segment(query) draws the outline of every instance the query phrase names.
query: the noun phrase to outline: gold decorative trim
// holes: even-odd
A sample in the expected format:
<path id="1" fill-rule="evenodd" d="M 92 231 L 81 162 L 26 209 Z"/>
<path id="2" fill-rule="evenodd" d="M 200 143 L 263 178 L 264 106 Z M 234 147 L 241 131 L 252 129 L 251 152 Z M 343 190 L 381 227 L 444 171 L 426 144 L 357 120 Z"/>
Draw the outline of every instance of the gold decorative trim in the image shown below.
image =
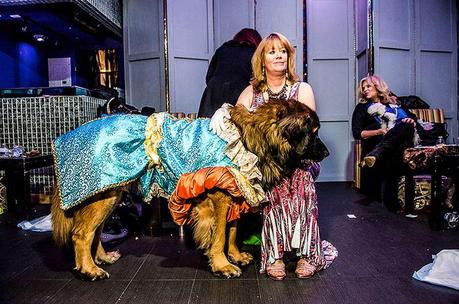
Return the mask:
<path id="1" fill-rule="evenodd" d="M 149 116 L 147 120 L 145 131 L 145 136 L 144 147 L 147 155 L 148 161 L 148 169 L 155 167 L 161 170 L 161 160 L 158 154 L 157 149 L 159 143 L 162 139 L 162 126 L 164 122 L 165 112 L 156 113 Z"/>
<path id="2" fill-rule="evenodd" d="M 224 150 L 225 155 L 238 167 L 237 171 L 245 178 L 246 182 L 239 178 L 237 174 L 233 174 L 240 189 L 244 194 L 250 205 L 255 206 L 266 200 L 265 193 L 261 186 L 262 174 L 257 166 L 258 160 L 257 156 L 246 149 L 241 141 L 239 132 L 236 126 L 230 120 L 225 120 L 225 129 L 219 136 L 228 143 Z M 246 189 L 250 186 L 251 190 Z"/>
<path id="3" fill-rule="evenodd" d="M 148 203 L 155 197 L 162 197 L 166 199 L 170 199 L 170 195 L 165 192 L 155 181 L 152 185 L 150 185 L 148 193 L 143 199 L 144 202 Z"/>
<path id="4" fill-rule="evenodd" d="M 263 198 L 258 195 L 257 196 L 257 191 L 255 189 L 244 175 L 235 168 L 228 167 L 229 171 L 233 176 L 239 189 L 242 193 L 243 196 L 247 202 L 251 207 L 258 207 L 259 205 L 263 200 Z"/>

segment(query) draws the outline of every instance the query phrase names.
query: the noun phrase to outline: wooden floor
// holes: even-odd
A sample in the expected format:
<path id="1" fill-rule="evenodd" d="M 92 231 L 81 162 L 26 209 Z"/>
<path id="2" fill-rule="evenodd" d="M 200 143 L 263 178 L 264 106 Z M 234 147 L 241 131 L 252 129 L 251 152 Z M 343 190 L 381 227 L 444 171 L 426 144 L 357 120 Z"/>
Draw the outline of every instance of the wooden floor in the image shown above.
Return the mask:
<path id="1" fill-rule="evenodd" d="M 365 202 L 363 196 L 353 190 L 348 183 L 318 183 L 320 227 L 322 238 L 331 241 L 339 250 L 339 256 L 330 268 L 306 280 L 297 280 L 291 272 L 283 282 L 273 281 L 258 273 L 256 264 L 244 267 L 242 277 L 235 279 L 222 279 L 211 274 L 202 253 L 191 248 L 189 243 L 177 236 L 177 229 L 166 231 L 162 237 L 141 236 L 137 238 L 132 236 L 111 246 L 119 249 L 123 256 L 116 264 L 104 268 L 112 275 L 108 280 L 96 282 L 81 281 L 72 274 L 73 259 L 53 244 L 50 233 L 36 233 L 19 230 L 9 223 L 6 215 L 0 216 L 0 303 L 83 303 L 87 304 L 102 303 L 332 303 L 459 303 L 459 291 L 419 282 L 411 278 L 414 271 L 431 262 L 431 255 L 443 249 L 459 248 L 459 230 L 431 231 L 424 216 L 413 220 L 388 212 L 377 202 Z M 347 214 L 355 214 L 355 219 L 348 218 Z"/>

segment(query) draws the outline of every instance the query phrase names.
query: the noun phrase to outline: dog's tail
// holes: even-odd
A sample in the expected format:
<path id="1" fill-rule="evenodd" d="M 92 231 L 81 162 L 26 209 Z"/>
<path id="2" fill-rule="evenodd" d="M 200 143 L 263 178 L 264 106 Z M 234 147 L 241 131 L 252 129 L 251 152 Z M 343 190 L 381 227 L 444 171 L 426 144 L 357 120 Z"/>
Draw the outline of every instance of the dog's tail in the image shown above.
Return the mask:
<path id="1" fill-rule="evenodd" d="M 193 236 L 198 248 L 203 249 L 207 251 L 210 247 L 212 243 L 212 240 L 215 228 L 215 207 L 213 201 L 207 196 L 203 201 L 193 208 L 191 215 L 193 224 Z"/>
<path id="2" fill-rule="evenodd" d="M 60 246 L 64 246 L 69 243 L 70 239 L 70 233 L 73 226 L 73 218 L 66 215 L 63 209 L 60 208 L 60 201 L 57 188 L 53 194 L 51 212 L 52 216 L 53 236 L 56 243 Z"/>

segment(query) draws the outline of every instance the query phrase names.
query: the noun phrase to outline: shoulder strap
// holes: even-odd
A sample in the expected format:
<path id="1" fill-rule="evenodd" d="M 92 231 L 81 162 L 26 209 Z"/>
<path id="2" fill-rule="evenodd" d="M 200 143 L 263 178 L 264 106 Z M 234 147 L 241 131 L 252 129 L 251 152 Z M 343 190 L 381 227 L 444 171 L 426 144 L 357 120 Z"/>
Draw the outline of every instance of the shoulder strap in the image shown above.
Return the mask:
<path id="1" fill-rule="evenodd" d="M 254 88 L 253 92 L 253 95 L 252 102 L 250 106 L 251 109 L 256 108 L 261 105 L 265 102 L 263 97 L 263 93 L 261 91 L 257 91 Z"/>
<path id="2" fill-rule="evenodd" d="M 300 82 L 297 82 L 293 84 L 289 94 L 288 99 L 291 99 L 298 100 L 298 94 L 299 90 Z"/>

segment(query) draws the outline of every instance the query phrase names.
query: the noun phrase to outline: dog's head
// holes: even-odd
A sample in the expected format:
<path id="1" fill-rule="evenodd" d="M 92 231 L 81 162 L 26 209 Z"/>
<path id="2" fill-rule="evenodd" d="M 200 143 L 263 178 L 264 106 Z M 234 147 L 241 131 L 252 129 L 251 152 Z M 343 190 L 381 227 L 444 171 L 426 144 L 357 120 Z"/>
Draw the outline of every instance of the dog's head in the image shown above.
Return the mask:
<path id="1" fill-rule="evenodd" d="M 280 102 L 281 103 L 277 106 L 282 110 L 278 112 L 278 124 L 282 137 L 286 139 L 290 146 L 290 157 L 294 160 L 301 160 L 306 159 L 314 161 L 320 161 L 329 155 L 329 151 L 317 135 L 320 127 L 320 122 L 316 112 L 300 102 L 293 100 L 288 101 Z"/>
<path id="2" fill-rule="evenodd" d="M 320 161 L 329 155 L 328 150 L 318 136 L 318 131 L 320 127 L 320 123 L 317 114 L 307 106 L 295 100 L 272 100 L 259 107 L 253 112 L 248 112 L 246 108 L 242 107 L 236 107 L 231 110 L 231 120 L 240 128 L 242 140 L 249 151 L 257 155 L 259 159 L 259 166 L 263 176 L 263 182 L 266 187 L 271 185 L 300 165 L 301 160 L 306 160 Z"/>

